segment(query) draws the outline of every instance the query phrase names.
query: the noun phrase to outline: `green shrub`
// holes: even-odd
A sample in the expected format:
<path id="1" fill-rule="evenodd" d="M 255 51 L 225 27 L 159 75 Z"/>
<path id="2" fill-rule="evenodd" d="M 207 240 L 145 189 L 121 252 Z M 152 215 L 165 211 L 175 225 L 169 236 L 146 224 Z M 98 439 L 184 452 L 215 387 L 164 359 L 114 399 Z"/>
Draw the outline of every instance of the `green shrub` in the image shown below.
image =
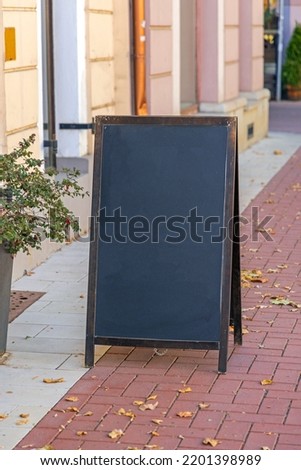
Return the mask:
<path id="1" fill-rule="evenodd" d="M 27 139 L 23 139 L 11 153 L 0 155 L 0 241 L 9 253 L 13 254 L 22 251 L 28 254 L 31 247 L 41 249 L 41 244 L 45 237 L 57 242 L 62 242 L 66 240 L 66 234 L 71 227 L 77 233 L 80 227 L 77 218 L 65 205 L 62 198 L 67 197 L 84 197 L 86 194 L 77 182 L 79 174 L 77 170 L 64 170 L 64 176 L 58 175 L 57 171 L 53 169 L 44 170 L 42 160 L 33 157 L 30 147 L 34 142 L 36 136 L 32 135 Z"/>
<path id="2" fill-rule="evenodd" d="M 286 52 L 286 58 L 283 65 L 282 74 L 283 84 L 286 85 L 297 86 L 301 86 L 301 24 L 296 24 L 296 25 L 290 40 Z"/>

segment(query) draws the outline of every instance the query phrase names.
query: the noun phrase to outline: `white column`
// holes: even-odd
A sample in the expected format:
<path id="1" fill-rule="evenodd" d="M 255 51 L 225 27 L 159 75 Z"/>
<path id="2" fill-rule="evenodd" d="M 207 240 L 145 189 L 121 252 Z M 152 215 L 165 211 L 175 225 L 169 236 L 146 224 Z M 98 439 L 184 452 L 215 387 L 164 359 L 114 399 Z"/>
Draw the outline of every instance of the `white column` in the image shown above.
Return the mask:
<path id="1" fill-rule="evenodd" d="M 87 152 L 88 138 L 88 130 L 59 130 L 59 123 L 87 123 L 87 110 L 86 49 L 85 2 L 82 0 L 54 0 L 54 43 L 55 77 L 56 119 L 57 125 L 58 157 L 73 157 L 85 155 Z"/>

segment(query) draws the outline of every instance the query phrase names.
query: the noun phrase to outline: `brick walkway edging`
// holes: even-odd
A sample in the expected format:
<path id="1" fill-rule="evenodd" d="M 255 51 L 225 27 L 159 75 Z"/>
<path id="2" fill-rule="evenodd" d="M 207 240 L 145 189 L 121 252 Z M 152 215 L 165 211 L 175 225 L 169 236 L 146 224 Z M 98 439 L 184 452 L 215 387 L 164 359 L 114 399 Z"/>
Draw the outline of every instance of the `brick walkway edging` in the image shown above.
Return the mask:
<path id="1" fill-rule="evenodd" d="M 209 449 L 202 441 L 208 437 L 218 440 L 215 450 L 258 450 L 263 448 L 293 450 L 301 449 L 301 395 L 300 372 L 301 348 L 301 286 L 300 272 L 301 260 L 301 148 L 243 212 L 245 219 L 251 220 L 253 207 L 259 208 L 256 216 L 259 222 L 267 216 L 273 216 L 266 226 L 273 241 L 265 241 L 264 234 L 249 223 L 243 226 L 243 232 L 249 238 L 242 246 L 242 270 L 261 270 L 257 282 L 244 283 L 249 287 L 243 287 L 243 322 L 245 329 L 242 346 L 234 347 L 231 337 L 227 374 L 217 375 L 217 351 L 191 351 L 169 350 L 161 357 L 149 348 L 112 347 L 70 390 L 57 404 L 14 449 L 42 448 L 47 445 L 56 450 L 63 449 L 158 449 Z M 121 430 L 123 435 L 113 439 L 107 435 L 114 429 Z M 152 409 L 139 409 L 139 402 L 147 403 Z M 177 415 L 184 412 L 184 418 Z"/>

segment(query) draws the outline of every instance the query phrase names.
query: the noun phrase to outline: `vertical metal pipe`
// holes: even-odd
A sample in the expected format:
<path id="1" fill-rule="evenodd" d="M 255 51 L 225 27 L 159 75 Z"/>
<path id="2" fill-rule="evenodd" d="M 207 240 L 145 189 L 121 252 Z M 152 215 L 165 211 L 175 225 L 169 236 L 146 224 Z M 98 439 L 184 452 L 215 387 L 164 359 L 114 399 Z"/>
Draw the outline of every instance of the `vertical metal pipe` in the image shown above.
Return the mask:
<path id="1" fill-rule="evenodd" d="M 135 60 L 134 37 L 134 13 L 133 0 L 129 0 L 129 15 L 130 23 L 129 27 L 130 35 L 130 78 L 131 100 L 131 114 L 135 114 L 136 103 L 135 96 Z"/>
<path id="2" fill-rule="evenodd" d="M 3 41 L 0 41 L 0 62 L 1 66 L 0 75 L 0 154 L 7 153 L 6 122 L 6 100 L 5 91 L 4 68 L 4 46 Z M 2 0 L 0 0 L 0 30 L 2 34 L 4 30 L 3 21 Z"/>
<path id="3" fill-rule="evenodd" d="M 56 167 L 57 144 L 56 137 L 55 103 L 55 89 L 54 66 L 54 53 L 53 30 L 53 4 L 52 0 L 45 0 L 45 21 L 46 43 L 46 53 L 47 75 L 47 94 L 48 116 L 48 129 L 49 151 L 49 160 L 48 162 L 49 166 Z"/>
<path id="4" fill-rule="evenodd" d="M 283 33 L 284 11 L 284 2 L 283 0 L 279 0 L 279 12 L 278 35 L 278 39 L 277 62 L 277 67 L 276 90 L 276 99 L 277 101 L 281 100 L 281 96 L 282 82 L 281 78 L 282 74 L 282 64 L 283 42 Z"/>
<path id="5" fill-rule="evenodd" d="M 140 115 L 144 115 L 148 114 L 147 108 L 146 91 L 146 62 L 145 31 L 145 0 L 133 0 L 133 12 L 134 18 L 133 22 L 134 32 L 134 63 L 135 85 L 135 114 Z"/>

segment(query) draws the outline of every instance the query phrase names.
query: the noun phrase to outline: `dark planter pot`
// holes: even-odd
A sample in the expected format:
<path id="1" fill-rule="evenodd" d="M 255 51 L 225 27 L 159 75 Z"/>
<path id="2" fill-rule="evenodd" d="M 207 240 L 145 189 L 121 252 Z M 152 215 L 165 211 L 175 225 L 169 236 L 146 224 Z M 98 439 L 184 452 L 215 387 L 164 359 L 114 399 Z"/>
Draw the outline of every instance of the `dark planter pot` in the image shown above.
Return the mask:
<path id="1" fill-rule="evenodd" d="M 2 244 L 0 244 L 0 280 L 1 278 L 0 287 L 0 356 L 6 352 L 7 342 L 8 321 L 9 317 L 10 304 L 11 288 L 12 278 L 13 260 L 13 256 L 7 252 L 4 248 Z"/>
<path id="2" fill-rule="evenodd" d="M 287 97 L 289 100 L 296 101 L 300 101 L 301 99 L 301 85 L 299 86 L 287 86 Z"/>

